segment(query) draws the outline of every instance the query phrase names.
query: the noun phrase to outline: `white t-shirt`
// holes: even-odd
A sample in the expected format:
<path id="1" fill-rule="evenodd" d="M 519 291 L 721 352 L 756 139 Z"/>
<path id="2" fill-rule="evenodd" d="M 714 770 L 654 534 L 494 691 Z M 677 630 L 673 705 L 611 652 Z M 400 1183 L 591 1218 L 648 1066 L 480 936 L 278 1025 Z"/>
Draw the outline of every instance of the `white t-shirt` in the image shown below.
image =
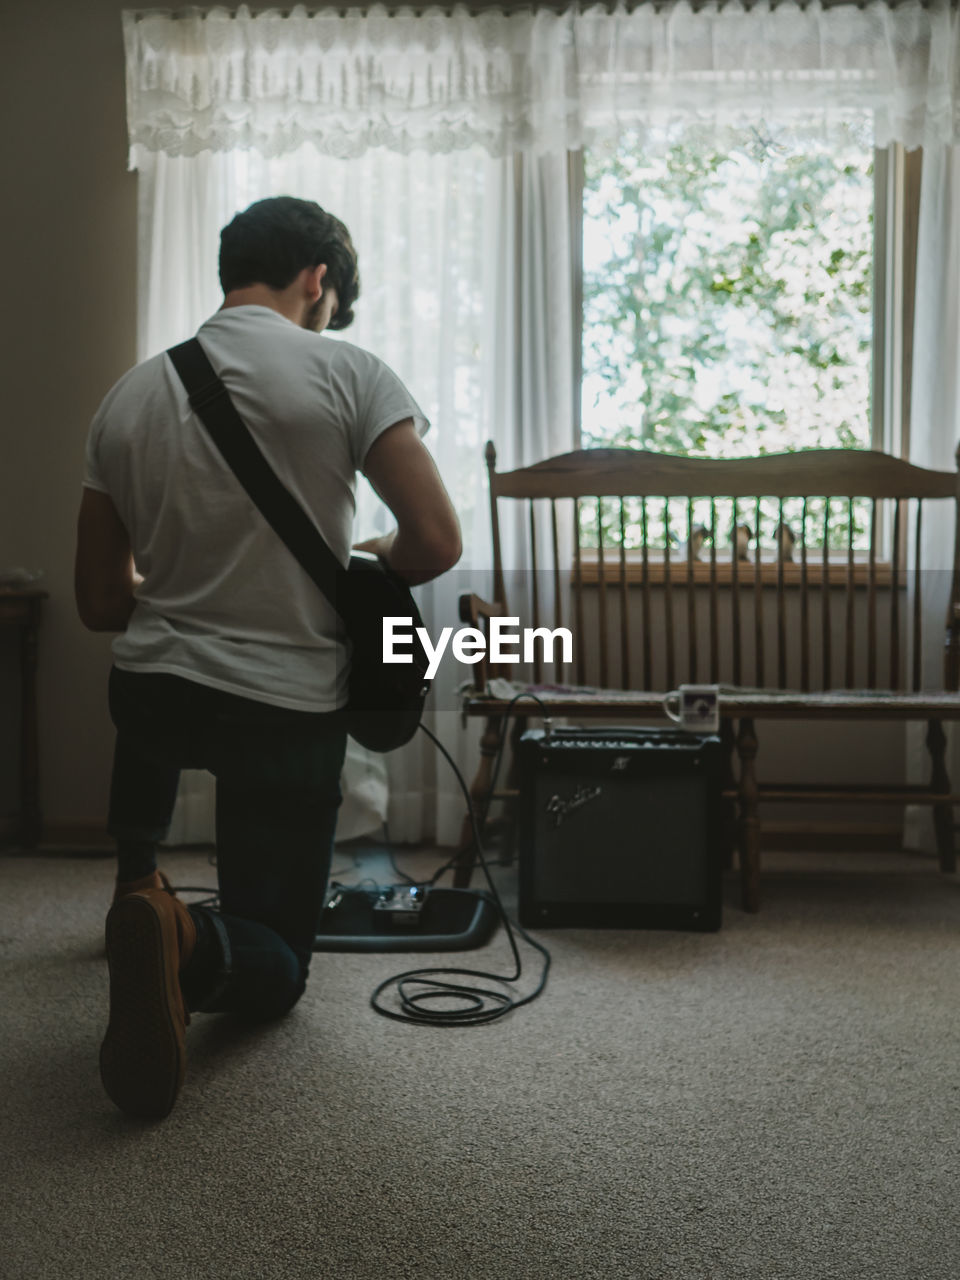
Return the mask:
<path id="1" fill-rule="evenodd" d="M 296 710 L 331 711 L 346 703 L 348 669 L 338 616 L 246 494 L 190 406 L 186 391 L 168 356 L 161 354 L 134 367 L 108 393 L 91 423 L 87 444 L 84 485 L 109 494 L 128 532 L 137 570 L 144 578 L 129 625 L 113 642 L 114 663 L 124 670 L 171 673 L 242 696 Z M 430 424 L 401 381 L 378 357 L 351 344 L 303 329 L 267 306 L 247 305 L 218 311 L 196 334 L 236 407 L 274 471 L 312 517 L 334 554 L 346 566 L 352 541 L 356 477 L 374 440 L 390 426 L 412 417 L 421 436 Z"/>

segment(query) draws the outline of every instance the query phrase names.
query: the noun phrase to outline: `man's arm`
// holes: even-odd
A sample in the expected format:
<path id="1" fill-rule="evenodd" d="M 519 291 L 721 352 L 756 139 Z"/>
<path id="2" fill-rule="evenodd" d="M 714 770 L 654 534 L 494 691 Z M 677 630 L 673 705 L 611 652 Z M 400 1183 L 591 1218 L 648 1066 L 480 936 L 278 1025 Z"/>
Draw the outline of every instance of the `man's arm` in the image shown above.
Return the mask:
<path id="1" fill-rule="evenodd" d="M 397 530 L 391 534 L 357 544 L 357 549 L 368 550 L 384 557 L 391 568 L 411 586 L 429 581 L 456 565 L 462 552 L 459 520 L 430 454 L 418 436 L 412 419 L 406 419 L 383 431 L 371 447 L 363 464 L 363 472 L 397 520 Z"/>
<path id="2" fill-rule="evenodd" d="M 94 631 L 125 631 L 135 603 L 132 590 L 140 580 L 135 572 L 128 534 L 108 494 L 84 487 L 78 519 L 77 542 L 75 565 L 75 597 L 80 619 L 87 628 Z"/>

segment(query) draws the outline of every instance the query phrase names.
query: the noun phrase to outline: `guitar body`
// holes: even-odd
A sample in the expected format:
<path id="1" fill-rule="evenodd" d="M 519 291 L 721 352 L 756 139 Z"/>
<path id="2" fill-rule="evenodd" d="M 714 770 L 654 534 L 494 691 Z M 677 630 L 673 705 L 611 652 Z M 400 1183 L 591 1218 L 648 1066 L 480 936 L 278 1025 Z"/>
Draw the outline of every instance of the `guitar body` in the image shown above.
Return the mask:
<path id="1" fill-rule="evenodd" d="M 348 732 L 361 745 L 374 752 L 389 752 L 410 741 L 418 728 L 429 688 L 425 674 L 429 663 L 415 629 L 423 626 L 422 617 L 407 584 L 375 557 L 366 552 L 353 552 L 347 570 L 340 573 L 334 605 L 344 622 L 352 650 L 349 683 Z M 410 617 L 413 634 L 410 663 L 390 664 L 383 663 L 383 617 Z"/>

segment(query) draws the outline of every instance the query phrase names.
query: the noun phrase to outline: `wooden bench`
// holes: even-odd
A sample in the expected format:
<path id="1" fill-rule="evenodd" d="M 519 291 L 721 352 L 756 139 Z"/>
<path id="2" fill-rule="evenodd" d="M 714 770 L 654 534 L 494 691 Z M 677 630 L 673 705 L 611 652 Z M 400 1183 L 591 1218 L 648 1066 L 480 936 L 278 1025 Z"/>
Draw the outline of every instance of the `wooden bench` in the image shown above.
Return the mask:
<path id="1" fill-rule="evenodd" d="M 521 627 L 570 628 L 574 639 L 573 661 L 544 663 L 538 649 L 525 671 L 484 659 L 474 667 L 472 685 L 463 693 L 463 715 L 485 719 L 480 764 L 470 791 L 482 823 L 493 800 L 516 798 L 515 774 L 495 790 L 493 768 L 510 717 L 514 744 L 538 707 L 514 694 L 532 690 L 552 716 L 582 721 L 664 718 L 663 696 L 683 682 L 720 685 L 721 735 L 728 749 L 727 805 L 731 843 L 739 852 L 743 906 L 758 910 L 761 842 L 759 805 L 774 801 L 931 804 L 941 871 L 955 872 L 953 794 L 946 768 L 944 720 L 960 720 L 960 473 L 927 470 L 875 451 L 817 450 L 736 460 L 695 459 L 628 449 L 579 450 L 513 471 L 497 472 L 494 446 L 486 444 L 493 550 L 492 599 L 471 593 L 460 597 L 460 620 L 489 634 L 491 617 L 519 618 Z M 927 721 L 929 784 L 763 783 L 757 780 L 758 719 Z M 929 600 L 944 616 L 942 674 L 924 679 L 924 622 Z M 924 551 L 924 517 L 935 503 L 947 532 L 938 568 Z M 504 531 L 525 543 L 526 573 L 505 568 Z M 474 842 L 465 820 L 455 883 L 469 882 Z"/>

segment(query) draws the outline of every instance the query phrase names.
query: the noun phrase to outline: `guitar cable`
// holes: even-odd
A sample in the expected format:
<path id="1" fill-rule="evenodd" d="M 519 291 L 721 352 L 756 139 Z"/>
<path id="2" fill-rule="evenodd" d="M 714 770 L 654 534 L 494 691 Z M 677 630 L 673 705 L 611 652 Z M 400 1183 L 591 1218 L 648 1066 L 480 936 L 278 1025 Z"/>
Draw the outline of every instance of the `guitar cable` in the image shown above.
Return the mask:
<path id="1" fill-rule="evenodd" d="M 503 718 L 490 783 L 482 802 L 481 813 L 486 816 L 494 796 L 505 745 L 510 711 L 516 702 L 525 698 L 535 701 L 541 708 L 541 718 L 547 737 L 552 733 L 552 718 L 545 714 L 546 708 L 537 695 L 526 691 L 516 694 L 508 703 Z M 434 873 L 433 877 L 425 883 L 432 886 L 441 876 L 458 862 L 460 855 L 459 850 Z M 471 872 L 478 864 L 479 858 L 475 855 L 470 867 Z M 473 820 L 473 811 L 468 797 L 468 810 Z M 463 782 L 458 773 L 458 781 L 463 790 Z M 451 765 L 456 771 L 456 766 L 450 760 Z"/>
<path id="2" fill-rule="evenodd" d="M 491 876 L 484 852 L 475 807 L 462 774 L 446 749 L 435 735 L 421 723 L 420 728 L 431 740 L 453 770 L 465 800 L 472 830 L 476 861 L 481 866 L 510 944 L 515 972 L 506 976 L 473 969 L 433 967 L 407 970 L 380 983 L 372 993 L 370 1004 L 378 1014 L 402 1022 L 435 1026 L 460 1026 L 491 1022 L 537 998 L 545 988 L 551 962 L 548 949 L 533 938 L 517 923 L 511 923 Z M 522 965 L 514 931 L 545 958 L 537 987 L 527 995 L 520 997 L 510 991 L 447 980 L 453 977 L 467 977 L 507 984 L 515 983 L 522 975 Z M 506 708 L 493 772 L 483 809 L 486 814 L 492 799 L 505 743 L 510 708 L 522 698 L 532 699 L 545 711 L 544 705 L 536 695 L 523 692 L 514 696 Z M 393 987 L 400 1007 L 388 1008 L 379 998 Z M 458 860 L 456 856 L 442 866 L 428 884 L 432 884 Z M 459 1000 L 460 1007 L 435 1008 L 433 1003 L 442 1000 Z M 543 715 L 544 724 L 550 726 L 549 717 Z"/>

